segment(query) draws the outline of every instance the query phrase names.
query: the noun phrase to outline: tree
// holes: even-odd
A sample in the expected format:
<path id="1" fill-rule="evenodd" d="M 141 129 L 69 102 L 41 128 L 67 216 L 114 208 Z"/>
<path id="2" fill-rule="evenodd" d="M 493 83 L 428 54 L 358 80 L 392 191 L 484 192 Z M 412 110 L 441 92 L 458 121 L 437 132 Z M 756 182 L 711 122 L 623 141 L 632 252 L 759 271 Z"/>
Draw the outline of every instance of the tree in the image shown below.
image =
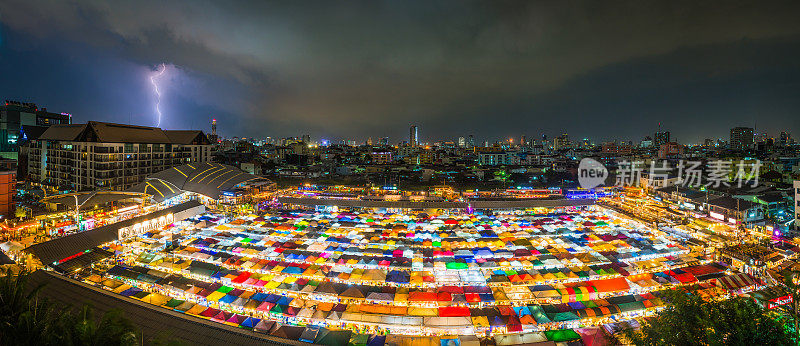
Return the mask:
<path id="1" fill-rule="evenodd" d="M 506 186 L 506 182 L 510 176 L 506 171 L 505 169 L 500 169 L 494 173 L 495 177 L 499 180 L 502 181 L 504 187 Z"/>
<path id="2" fill-rule="evenodd" d="M 726 300 L 705 300 L 698 295 L 679 291 L 671 291 L 666 294 L 670 305 L 652 318 L 642 321 L 640 330 L 626 329 L 620 333 L 634 345 L 795 345 L 795 339 L 773 315 L 750 298 L 738 297 Z"/>
<path id="3" fill-rule="evenodd" d="M 107 311 L 100 319 L 95 318 L 92 307 L 85 305 L 76 310 L 70 307 L 53 304 L 39 295 L 42 286 L 28 289 L 28 273 L 21 273 L 17 275 L 10 275 L 0 278 L 0 345 L 138 345 L 134 324 L 116 310 Z"/>

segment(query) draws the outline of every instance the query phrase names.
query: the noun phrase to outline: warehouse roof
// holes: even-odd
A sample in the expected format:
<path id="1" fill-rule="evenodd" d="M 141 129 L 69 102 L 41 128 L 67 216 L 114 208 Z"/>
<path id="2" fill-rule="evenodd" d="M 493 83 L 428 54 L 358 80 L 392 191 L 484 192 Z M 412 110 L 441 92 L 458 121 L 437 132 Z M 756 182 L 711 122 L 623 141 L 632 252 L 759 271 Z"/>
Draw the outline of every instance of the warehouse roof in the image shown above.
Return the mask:
<path id="1" fill-rule="evenodd" d="M 754 207 L 759 206 L 759 204 L 745 200 L 724 196 L 708 201 L 708 204 L 714 206 L 730 210 L 739 210 L 743 211 Z"/>
<path id="2" fill-rule="evenodd" d="M 273 337 L 184 314 L 152 305 L 130 298 L 116 295 L 98 288 L 49 272 L 39 270 L 31 274 L 26 289 L 31 290 L 43 284 L 39 295 L 63 304 L 69 304 L 77 308 L 84 303 L 92 305 L 98 317 L 112 309 L 121 310 L 126 318 L 136 325 L 138 334 L 142 337 L 145 344 L 153 343 L 154 338 L 175 339 L 187 344 L 198 345 L 313 345 L 306 343 Z"/>
<path id="3" fill-rule="evenodd" d="M 122 191 L 106 191 L 97 191 L 79 192 L 64 194 L 54 195 L 43 198 L 41 202 L 60 204 L 66 205 L 70 210 L 74 210 L 77 201 L 78 206 L 82 209 L 90 208 L 96 205 L 102 205 L 107 203 L 126 199 L 148 197 L 143 194 L 133 191 L 128 192 Z"/>
<path id="4" fill-rule="evenodd" d="M 155 178 L 146 178 L 145 182 L 141 183 L 130 188 L 128 191 L 144 193 L 150 195 L 152 199 L 159 203 L 165 200 L 185 192 L 177 186 L 168 181 Z"/>
<path id="5" fill-rule="evenodd" d="M 23 250 L 36 256 L 43 264 L 47 265 L 84 252 L 88 250 L 101 245 L 118 239 L 118 232 L 120 228 L 127 227 L 143 221 L 193 208 L 201 205 L 198 201 L 193 200 L 174 206 L 137 217 L 90 230 L 76 233 L 68 236 L 33 245 Z"/>
<path id="6" fill-rule="evenodd" d="M 245 172 L 237 168 L 231 166 L 215 163 L 193 163 L 179 166 L 154 174 L 147 178 L 149 182 L 153 179 L 162 181 L 170 184 L 182 190 L 198 193 L 212 198 L 217 199 L 222 195 L 223 191 L 230 190 L 242 183 L 261 181 L 268 182 L 268 180 Z"/>

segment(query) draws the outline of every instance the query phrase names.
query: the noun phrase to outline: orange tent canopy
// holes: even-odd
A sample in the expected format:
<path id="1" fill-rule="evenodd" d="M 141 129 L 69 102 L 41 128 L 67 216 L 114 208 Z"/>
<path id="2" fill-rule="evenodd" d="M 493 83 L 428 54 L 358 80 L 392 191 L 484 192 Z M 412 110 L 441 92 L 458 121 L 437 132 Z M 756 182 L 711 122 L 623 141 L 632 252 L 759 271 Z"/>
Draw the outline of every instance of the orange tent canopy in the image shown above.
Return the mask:
<path id="1" fill-rule="evenodd" d="M 594 286 L 598 292 L 611 292 L 628 290 L 630 287 L 626 279 L 624 278 L 612 278 L 614 279 L 596 280 L 589 281 L 590 285 Z"/>

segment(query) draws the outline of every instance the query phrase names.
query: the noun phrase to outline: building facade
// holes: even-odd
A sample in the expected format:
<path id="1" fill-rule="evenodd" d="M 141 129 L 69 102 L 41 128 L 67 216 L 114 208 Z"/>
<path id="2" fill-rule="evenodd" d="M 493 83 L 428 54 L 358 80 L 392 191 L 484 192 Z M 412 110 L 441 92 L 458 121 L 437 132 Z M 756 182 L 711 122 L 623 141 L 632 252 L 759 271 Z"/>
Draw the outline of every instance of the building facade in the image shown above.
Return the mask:
<path id="1" fill-rule="evenodd" d="M 572 147 L 569 138 L 568 134 L 562 134 L 554 139 L 553 142 L 553 149 L 556 150 L 561 150 L 568 149 Z"/>
<path id="2" fill-rule="evenodd" d="M 731 197 L 725 196 L 710 200 L 704 204 L 708 211 L 709 217 L 726 222 L 734 224 L 751 224 L 763 221 L 765 216 L 763 208 L 759 203 L 752 202 Z"/>
<path id="3" fill-rule="evenodd" d="M 200 130 L 178 131 L 170 131 L 152 127 L 95 122 L 85 124 L 63 125 L 54 125 L 47 129 L 39 138 L 28 143 L 28 178 L 34 182 L 78 191 L 103 189 L 124 190 L 144 181 L 148 175 L 187 163 L 203 163 L 211 160 L 211 145 L 205 134 Z"/>
<path id="4" fill-rule="evenodd" d="M 0 170 L 0 216 L 4 219 L 11 219 L 15 217 L 15 205 L 13 201 L 13 197 L 16 191 L 16 170 Z"/>
<path id="5" fill-rule="evenodd" d="M 654 136 L 652 140 L 653 146 L 657 149 L 658 149 L 664 144 L 668 143 L 672 141 L 670 132 L 668 131 L 659 131 L 654 134 Z"/>
<path id="6" fill-rule="evenodd" d="M 735 127 L 730 130 L 730 140 L 729 145 L 731 150 L 746 150 L 751 149 L 754 143 L 754 129 L 747 127 Z"/>
<path id="7" fill-rule="evenodd" d="M 795 198 L 794 205 L 795 219 L 794 223 L 795 227 L 795 229 L 800 230 L 800 181 L 794 181 L 793 183 Z"/>
<path id="8" fill-rule="evenodd" d="M 669 143 L 662 144 L 659 149 L 658 154 L 658 159 L 674 158 L 682 156 L 684 153 L 684 147 L 676 142 L 667 142 Z"/>

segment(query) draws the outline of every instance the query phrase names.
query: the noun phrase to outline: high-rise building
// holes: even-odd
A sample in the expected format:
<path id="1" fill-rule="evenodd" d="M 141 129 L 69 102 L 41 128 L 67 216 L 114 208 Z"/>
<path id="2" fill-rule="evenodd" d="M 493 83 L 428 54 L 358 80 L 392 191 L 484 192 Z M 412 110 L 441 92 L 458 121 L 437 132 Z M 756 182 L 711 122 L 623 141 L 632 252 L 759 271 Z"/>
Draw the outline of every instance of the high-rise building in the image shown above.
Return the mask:
<path id="1" fill-rule="evenodd" d="M 409 142 L 410 146 L 415 147 L 419 145 L 418 131 L 418 127 L 416 125 L 412 125 L 410 128 L 410 135 Z"/>
<path id="2" fill-rule="evenodd" d="M 730 137 L 729 148 L 733 150 L 747 150 L 752 148 L 754 141 L 754 129 L 749 127 L 735 127 L 730 130 Z"/>
<path id="3" fill-rule="evenodd" d="M 381 137 L 379 141 L 379 145 L 384 146 L 388 146 L 389 144 L 389 138 L 387 137 Z"/>
<path id="4" fill-rule="evenodd" d="M 468 147 L 472 148 L 475 147 L 474 136 L 470 134 L 471 135 L 468 135 L 467 143 Z"/>
<path id="5" fill-rule="evenodd" d="M 778 145 L 781 147 L 785 147 L 791 145 L 791 136 L 788 132 L 782 131 L 780 134 L 779 141 Z"/>
<path id="6" fill-rule="evenodd" d="M 44 127 L 56 124 L 70 124 L 72 121 L 72 116 L 67 113 L 56 113 L 48 112 L 46 108 L 39 109 L 37 105 L 32 103 L 23 103 L 14 101 L 6 100 L 4 104 L 0 106 L 0 156 L 11 159 L 18 159 L 19 143 L 24 140 L 23 135 L 22 127 Z"/>
<path id="7" fill-rule="evenodd" d="M 653 146 L 657 148 L 659 148 L 663 145 L 672 141 L 671 135 L 669 131 L 659 131 L 654 134 L 653 141 Z"/>
<path id="8" fill-rule="evenodd" d="M 654 142 L 652 138 L 650 136 L 646 136 L 640 143 L 640 147 L 643 148 L 650 148 L 654 146 Z"/>
<path id="9" fill-rule="evenodd" d="M 684 147 L 676 142 L 669 142 L 662 145 L 659 149 L 658 154 L 658 158 L 660 159 L 677 158 L 681 157 L 684 153 Z"/>
<path id="10" fill-rule="evenodd" d="M 527 145 L 527 140 L 525 135 L 522 135 L 520 139 L 520 141 L 519 145 L 522 147 L 526 147 Z"/>
<path id="11" fill-rule="evenodd" d="M 16 192 L 16 169 L 10 169 L 3 167 L 5 168 L 0 168 L 0 217 L 7 220 L 15 217 L 15 206 L 13 201 L 13 197 Z"/>
<path id="12" fill-rule="evenodd" d="M 466 147 L 466 138 L 462 136 L 461 135 L 458 139 L 458 147 L 462 147 L 460 148 Z"/>
<path id="13" fill-rule="evenodd" d="M 800 230 L 800 181 L 794 181 L 793 183 L 795 198 L 795 205 L 794 209 L 795 211 L 795 219 L 794 223 L 795 227 L 796 230 Z"/>
<path id="14" fill-rule="evenodd" d="M 602 153 L 606 155 L 620 156 L 623 155 L 630 155 L 632 152 L 632 146 L 624 143 L 618 143 L 616 141 L 612 142 L 606 142 L 602 144 Z"/>
<path id="15" fill-rule="evenodd" d="M 208 138 L 211 143 L 217 143 L 218 141 L 218 137 L 216 132 L 217 126 L 216 119 L 213 119 L 212 121 L 211 130 L 211 134 Z"/>
<path id="16" fill-rule="evenodd" d="M 28 142 L 28 173 L 32 181 L 51 186 L 64 187 L 79 191 L 102 189 L 124 190 L 144 181 L 148 175 L 191 162 L 201 163 L 211 161 L 211 145 L 206 135 L 200 130 L 163 130 L 159 128 L 98 122 L 91 121 L 86 124 L 51 125 L 38 139 Z"/>
<path id="17" fill-rule="evenodd" d="M 565 133 L 553 139 L 553 149 L 556 150 L 560 150 L 572 148 L 569 138 L 568 134 Z"/>

